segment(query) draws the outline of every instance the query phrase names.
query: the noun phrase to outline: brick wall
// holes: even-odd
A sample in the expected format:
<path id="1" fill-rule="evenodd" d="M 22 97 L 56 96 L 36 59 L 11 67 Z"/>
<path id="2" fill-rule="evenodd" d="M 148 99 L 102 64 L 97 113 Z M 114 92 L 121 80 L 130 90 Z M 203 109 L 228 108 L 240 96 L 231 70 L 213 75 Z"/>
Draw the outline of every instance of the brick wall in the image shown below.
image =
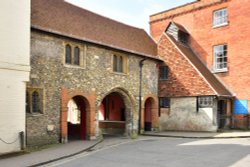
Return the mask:
<path id="1" fill-rule="evenodd" d="M 220 44 L 228 44 L 228 72 L 222 73 L 217 73 L 217 75 L 227 86 L 230 90 L 236 94 L 236 98 L 241 99 L 246 99 L 250 100 L 250 89 L 248 89 L 250 81 L 250 61 L 246 61 L 250 58 L 250 31 L 249 27 L 250 19 L 250 2 L 247 0 L 224 0 L 220 2 L 210 0 L 208 1 L 198 2 L 175 9 L 154 15 L 150 17 L 151 34 L 157 42 L 171 20 L 184 26 L 186 30 L 190 33 L 191 39 L 191 46 L 198 54 L 211 70 L 213 65 L 214 58 L 213 57 L 213 46 Z M 228 18 L 229 24 L 226 26 L 214 28 L 212 24 L 213 11 L 223 8 L 227 8 L 228 12 Z M 195 5 L 202 4 L 204 3 L 212 3 L 209 5 L 202 5 L 198 8 L 195 8 Z"/>
<path id="2" fill-rule="evenodd" d="M 177 49 L 170 41 L 167 36 L 168 35 L 163 35 L 160 40 L 158 44 L 158 53 L 163 59 L 165 63 L 169 68 L 169 72 L 168 79 L 166 80 L 160 80 L 159 83 L 159 96 L 162 97 L 171 97 L 190 96 L 209 95 L 213 95 L 214 93 L 212 89 L 209 86 L 204 80 L 203 78 L 190 63 Z"/>

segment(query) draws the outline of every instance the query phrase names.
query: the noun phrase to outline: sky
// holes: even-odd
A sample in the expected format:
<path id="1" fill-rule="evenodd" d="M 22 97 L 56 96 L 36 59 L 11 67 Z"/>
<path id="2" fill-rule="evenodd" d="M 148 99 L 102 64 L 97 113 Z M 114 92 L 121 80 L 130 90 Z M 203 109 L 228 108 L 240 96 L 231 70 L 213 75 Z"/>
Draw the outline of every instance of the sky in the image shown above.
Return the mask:
<path id="1" fill-rule="evenodd" d="M 66 0 L 66 1 L 91 11 L 118 21 L 126 24 L 145 29 L 148 33 L 149 31 L 149 16 L 156 13 L 173 8 L 174 7 L 182 5 L 191 2 L 196 1 L 194 0 Z"/>

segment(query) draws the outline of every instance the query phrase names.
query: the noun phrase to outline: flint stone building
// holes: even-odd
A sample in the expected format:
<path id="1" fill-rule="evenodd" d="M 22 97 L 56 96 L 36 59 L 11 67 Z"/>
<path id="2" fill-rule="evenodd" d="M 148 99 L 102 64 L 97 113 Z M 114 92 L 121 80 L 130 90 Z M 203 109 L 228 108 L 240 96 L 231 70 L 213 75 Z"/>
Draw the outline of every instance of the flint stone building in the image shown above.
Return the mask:
<path id="1" fill-rule="evenodd" d="M 130 135 L 138 131 L 139 110 L 141 107 L 141 129 L 151 130 L 158 128 L 158 64 L 160 60 L 157 57 L 157 45 L 144 30 L 129 26 L 91 12 L 60 0 L 41 0 L 32 0 L 31 31 L 31 70 L 30 81 L 27 85 L 26 100 L 27 123 L 26 127 L 27 131 L 27 145 L 30 146 L 61 142 L 65 143 L 69 140 L 80 139 L 95 139 L 99 137 L 103 134 L 121 134 Z M 140 89 L 141 82 L 141 106 L 139 109 Z M 141 81 L 139 75 L 141 69 L 142 74 Z"/>

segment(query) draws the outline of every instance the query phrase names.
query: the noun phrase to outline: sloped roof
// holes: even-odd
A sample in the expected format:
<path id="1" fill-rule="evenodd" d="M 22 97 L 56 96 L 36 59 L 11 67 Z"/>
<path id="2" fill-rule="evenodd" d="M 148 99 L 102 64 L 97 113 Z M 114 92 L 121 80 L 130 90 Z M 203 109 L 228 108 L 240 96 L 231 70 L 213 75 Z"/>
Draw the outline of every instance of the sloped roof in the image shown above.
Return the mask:
<path id="1" fill-rule="evenodd" d="M 193 51 L 191 48 L 185 45 L 185 46 L 174 39 L 175 38 L 168 34 L 166 34 L 172 42 L 181 52 L 181 53 L 185 55 L 186 57 L 200 73 L 206 80 L 208 83 L 214 90 L 217 95 L 217 96 L 221 96 L 232 97 L 234 96 L 230 90 L 212 73 L 211 72 L 202 61 Z"/>
<path id="2" fill-rule="evenodd" d="M 136 54 L 149 57 L 157 58 L 157 45 L 149 35 L 142 29 L 136 28 L 110 19 L 73 5 L 68 3 L 63 0 L 32 0 L 31 3 L 32 8 L 31 13 L 31 24 L 32 28 L 42 30 L 48 32 L 70 37 L 89 42 L 93 43 Z"/>

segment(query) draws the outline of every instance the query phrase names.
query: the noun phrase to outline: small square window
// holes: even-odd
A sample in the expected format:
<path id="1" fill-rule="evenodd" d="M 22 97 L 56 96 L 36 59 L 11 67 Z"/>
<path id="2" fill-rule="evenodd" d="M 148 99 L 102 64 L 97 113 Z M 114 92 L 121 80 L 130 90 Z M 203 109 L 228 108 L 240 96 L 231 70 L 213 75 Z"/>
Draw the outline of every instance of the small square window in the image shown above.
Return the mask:
<path id="1" fill-rule="evenodd" d="M 213 107 L 213 103 L 214 105 L 213 100 L 213 96 L 201 96 L 203 97 L 198 97 L 198 104 L 199 108 L 209 108 Z"/>
<path id="2" fill-rule="evenodd" d="M 159 101 L 160 108 L 170 108 L 170 98 L 166 97 L 161 97 L 160 96 Z"/>
<path id="3" fill-rule="evenodd" d="M 219 9 L 221 10 L 214 11 L 213 16 L 213 26 L 216 27 L 226 25 L 228 24 L 228 18 L 227 9 Z"/>

